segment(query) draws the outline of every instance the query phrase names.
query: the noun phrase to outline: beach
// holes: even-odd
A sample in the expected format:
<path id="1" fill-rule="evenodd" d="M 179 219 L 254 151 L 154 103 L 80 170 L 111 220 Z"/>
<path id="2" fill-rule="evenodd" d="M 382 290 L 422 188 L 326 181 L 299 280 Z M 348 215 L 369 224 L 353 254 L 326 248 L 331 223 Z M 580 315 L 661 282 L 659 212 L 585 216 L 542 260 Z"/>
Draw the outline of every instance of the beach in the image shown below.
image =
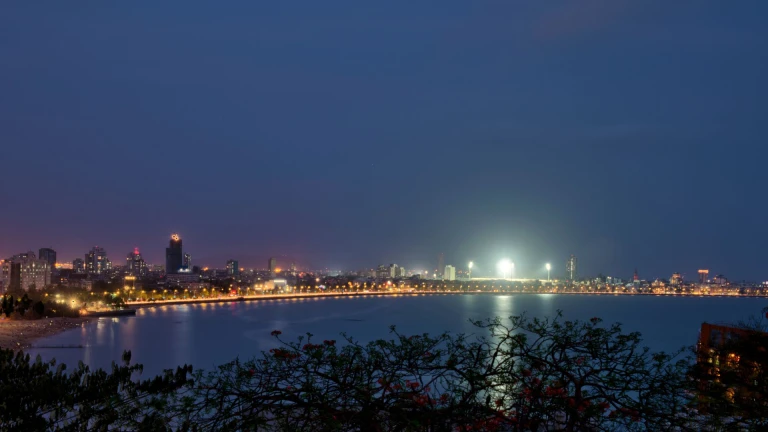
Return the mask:
<path id="1" fill-rule="evenodd" d="M 54 335 L 74 328 L 78 328 L 89 321 L 89 318 L 46 318 L 35 320 L 12 320 L 4 318 L 0 320 L 0 347 L 5 349 L 24 350 L 30 348 L 37 339 Z"/>

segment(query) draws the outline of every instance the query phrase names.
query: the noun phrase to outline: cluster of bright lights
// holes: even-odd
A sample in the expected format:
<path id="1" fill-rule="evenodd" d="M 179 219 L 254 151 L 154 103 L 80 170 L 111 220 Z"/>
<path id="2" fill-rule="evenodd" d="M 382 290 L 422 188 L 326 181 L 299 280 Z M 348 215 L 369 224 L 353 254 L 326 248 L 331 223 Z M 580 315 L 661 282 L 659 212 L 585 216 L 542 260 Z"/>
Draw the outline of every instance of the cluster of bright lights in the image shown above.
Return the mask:
<path id="1" fill-rule="evenodd" d="M 507 259 L 503 259 L 497 263 L 497 268 L 500 273 L 502 277 L 505 278 L 511 277 L 512 273 L 514 269 L 514 264 L 511 260 Z"/>

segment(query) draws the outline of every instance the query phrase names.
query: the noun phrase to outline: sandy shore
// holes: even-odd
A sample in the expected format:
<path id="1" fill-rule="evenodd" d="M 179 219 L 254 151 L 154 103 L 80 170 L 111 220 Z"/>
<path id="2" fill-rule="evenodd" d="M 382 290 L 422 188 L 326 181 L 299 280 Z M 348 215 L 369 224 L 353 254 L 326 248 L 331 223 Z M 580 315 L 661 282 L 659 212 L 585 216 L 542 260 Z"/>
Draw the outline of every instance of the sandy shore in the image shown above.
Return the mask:
<path id="1" fill-rule="evenodd" d="M 36 320 L 11 320 L 3 318 L 0 321 L 0 347 L 5 348 L 10 348 L 16 350 L 24 350 L 31 347 L 36 339 L 54 335 L 67 330 L 80 327 L 89 321 L 89 318 L 47 318 Z"/>

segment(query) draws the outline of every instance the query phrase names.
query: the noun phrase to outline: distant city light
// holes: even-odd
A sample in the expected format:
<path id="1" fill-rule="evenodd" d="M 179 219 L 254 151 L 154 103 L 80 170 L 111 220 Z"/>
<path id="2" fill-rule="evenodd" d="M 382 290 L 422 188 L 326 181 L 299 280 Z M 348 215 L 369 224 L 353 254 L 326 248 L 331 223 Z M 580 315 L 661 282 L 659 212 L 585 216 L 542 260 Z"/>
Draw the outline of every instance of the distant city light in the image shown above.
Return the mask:
<path id="1" fill-rule="evenodd" d="M 514 267 L 514 265 L 512 261 L 508 259 L 502 259 L 497 265 L 497 269 L 501 274 L 504 279 L 510 277 Z"/>

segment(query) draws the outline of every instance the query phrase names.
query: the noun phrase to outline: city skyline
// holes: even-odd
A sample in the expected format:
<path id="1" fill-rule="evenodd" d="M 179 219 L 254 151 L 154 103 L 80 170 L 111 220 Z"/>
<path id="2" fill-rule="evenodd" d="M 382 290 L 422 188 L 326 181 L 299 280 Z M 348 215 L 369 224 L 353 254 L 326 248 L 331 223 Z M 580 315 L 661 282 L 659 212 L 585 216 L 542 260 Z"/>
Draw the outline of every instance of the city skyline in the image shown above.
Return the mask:
<path id="1" fill-rule="evenodd" d="M 170 233 L 180 232 L 195 264 L 223 266 L 229 259 L 260 268 L 274 255 L 284 268 L 292 262 L 315 268 L 368 268 L 395 262 L 408 267 L 436 270 L 438 253 L 459 270 L 473 260 L 477 275 L 507 257 L 521 273 L 532 274 L 551 262 L 553 276 L 563 274 L 566 257 L 577 255 L 580 274 L 630 277 L 636 267 L 642 277 L 666 277 L 680 271 L 691 281 L 702 267 L 741 280 L 768 280 L 762 172 L 768 149 L 766 63 L 768 3 L 754 0 L 735 3 L 591 0 L 577 7 L 568 2 L 482 3 L 447 1 L 440 4 L 357 3 L 319 4 L 302 0 L 295 4 L 242 3 L 216 7 L 194 4 L 47 5 L 44 9 L 23 2 L 1 6 L 6 64 L 0 70 L 0 81 L 6 83 L 0 103 L 0 141 L 3 145 L 0 179 L 0 257 L 52 247 L 59 261 L 83 257 L 95 244 L 104 248 L 116 266 L 137 246 L 148 263 L 161 264 Z"/>
<path id="2" fill-rule="evenodd" d="M 481 262 L 470 259 L 461 264 L 448 261 L 446 266 L 445 253 L 438 253 L 436 267 L 389 264 L 389 267 L 380 263 L 361 267 L 339 266 L 332 268 L 313 267 L 309 265 L 302 265 L 300 270 L 312 272 L 326 270 L 346 272 L 387 268 L 387 273 L 393 277 L 400 276 L 399 271 L 396 275 L 391 269 L 400 267 L 410 273 L 451 280 L 471 269 L 477 277 L 506 277 L 528 279 L 545 279 L 578 280 L 601 276 L 606 276 L 629 280 L 638 280 L 638 267 L 634 268 L 632 276 L 628 277 L 621 271 L 612 272 L 603 270 L 592 274 L 586 274 L 577 263 L 578 257 L 573 254 L 568 255 L 561 268 L 552 264 L 551 260 L 534 263 L 523 261 L 523 265 L 508 258 L 501 258 L 497 261 Z M 224 266 L 217 262 L 203 263 L 200 267 L 225 269 L 231 274 L 233 267 L 229 264 L 234 263 L 234 270 L 246 267 L 250 269 L 271 271 L 273 266 L 284 271 L 288 270 L 292 271 L 297 262 L 289 257 L 283 256 L 282 264 L 278 264 L 276 258 L 270 255 L 266 265 L 244 263 L 240 264 L 240 259 L 228 258 Z M 170 260 L 176 262 L 175 266 L 186 272 L 192 271 L 192 267 L 187 265 L 192 255 L 188 253 L 183 254 L 183 267 L 179 264 L 182 251 L 181 246 L 184 239 L 177 233 L 171 233 L 170 238 L 170 248 L 166 248 L 164 257 L 166 269 Z M 155 263 L 145 261 L 137 246 L 129 253 L 125 267 L 128 273 L 143 274 L 145 268 Z M 669 279 L 679 278 L 686 281 L 693 281 L 697 279 L 703 283 L 702 272 L 711 273 L 700 268 L 692 272 L 674 270 L 670 275 L 654 274 L 650 277 L 643 277 L 642 280 Z M 98 251 L 108 263 L 109 268 L 113 267 L 108 252 L 103 247 L 93 246 L 87 255 L 83 270 L 88 273 L 100 274 L 100 270 L 88 268 L 89 256 Z M 722 277 L 730 278 L 734 282 L 746 281 L 760 283 L 764 283 L 764 278 L 747 279 L 714 271 L 711 278 Z M 56 256 L 58 252 L 51 248 L 41 248 L 39 259 L 50 262 L 50 258 L 42 258 L 43 252 Z M 82 261 L 81 257 L 71 261 L 65 259 L 57 261 L 58 264 L 67 263 L 77 267 L 73 261 Z M 444 277 L 448 267 L 452 269 L 451 277 Z M 178 272 L 166 270 L 166 274 L 172 275 Z M 29 253 L 34 253 L 30 248 Z M 26 255 L 27 251 L 20 254 Z"/>

